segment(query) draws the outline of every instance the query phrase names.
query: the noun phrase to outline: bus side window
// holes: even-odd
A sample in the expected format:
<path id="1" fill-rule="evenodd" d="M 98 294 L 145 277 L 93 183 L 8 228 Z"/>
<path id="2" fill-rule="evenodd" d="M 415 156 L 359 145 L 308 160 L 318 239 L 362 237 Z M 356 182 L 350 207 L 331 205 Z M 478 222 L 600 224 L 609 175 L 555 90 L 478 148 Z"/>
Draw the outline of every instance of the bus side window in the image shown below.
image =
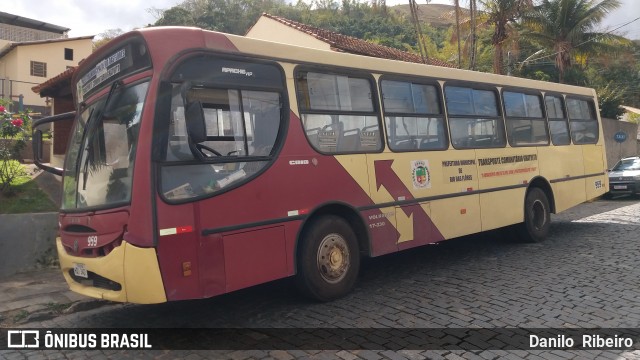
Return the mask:
<path id="1" fill-rule="evenodd" d="M 503 121 L 498 108 L 497 94 L 495 90 L 479 89 L 468 87 L 445 85 L 445 102 L 448 110 L 449 120 L 449 127 L 451 134 L 451 140 L 455 148 L 491 148 L 502 147 L 506 146 L 506 140 Z"/>
<path id="2" fill-rule="evenodd" d="M 597 144 L 599 131 L 597 118 L 593 102 L 589 100 L 570 98 L 566 98 L 572 139 L 574 144 Z"/>
<path id="3" fill-rule="evenodd" d="M 165 162 L 161 169 L 161 179 L 162 193 L 167 200 L 179 200 L 209 196 L 251 177 L 256 174 L 268 164 L 279 132 L 281 119 L 280 92 L 209 88 L 200 87 L 187 90 L 187 102 L 199 101 L 202 105 L 205 125 L 203 139 L 195 140 L 205 148 L 202 159 L 196 158 L 189 146 L 185 124 L 190 120 L 184 113 L 184 105 L 181 98 L 173 106 L 168 148 Z M 194 163 L 184 165 L 185 160 Z"/>
<path id="4" fill-rule="evenodd" d="M 564 105 L 563 99 L 561 96 L 551 95 L 545 95 L 545 103 L 549 124 L 549 128 L 552 144 L 557 146 L 562 145 L 569 145 L 571 142 L 569 131 L 569 126 Z"/>
<path id="5" fill-rule="evenodd" d="M 389 147 L 395 151 L 441 150 L 448 147 L 445 129 L 444 115 L 440 103 L 440 92 L 438 86 L 431 84 L 420 84 L 411 82 L 382 79 L 381 84 Z"/>
<path id="6" fill-rule="evenodd" d="M 530 94 L 521 92 L 509 91 L 502 91 L 503 99 L 505 110 L 505 115 L 507 126 L 507 133 L 509 141 L 512 146 L 532 146 L 548 145 L 549 143 L 546 121 L 543 115 L 542 106 L 542 100 L 540 94 Z"/>
<path id="7" fill-rule="evenodd" d="M 332 124 L 330 125 L 326 125 L 323 129 L 319 131 L 318 136 L 318 149 L 323 152 L 337 152 L 338 150 L 339 139 L 341 138 L 341 129 L 339 124 Z"/>
<path id="8" fill-rule="evenodd" d="M 379 147 L 380 141 L 380 132 L 376 124 L 375 128 L 367 127 L 364 128 L 360 135 L 360 145 L 359 143 L 360 150 L 367 151 L 375 151 Z"/>
<path id="9" fill-rule="evenodd" d="M 336 74 L 330 74 L 307 71 L 300 71 L 296 76 L 298 103 L 301 115 L 301 120 L 308 140 L 311 146 L 321 153 L 348 153 L 380 151 L 382 147 L 381 137 L 367 136 L 366 146 L 363 146 L 363 133 L 366 129 L 370 132 L 379 134 L 379 119 L 373 101 L 371 81 L 367 78 Z"/>

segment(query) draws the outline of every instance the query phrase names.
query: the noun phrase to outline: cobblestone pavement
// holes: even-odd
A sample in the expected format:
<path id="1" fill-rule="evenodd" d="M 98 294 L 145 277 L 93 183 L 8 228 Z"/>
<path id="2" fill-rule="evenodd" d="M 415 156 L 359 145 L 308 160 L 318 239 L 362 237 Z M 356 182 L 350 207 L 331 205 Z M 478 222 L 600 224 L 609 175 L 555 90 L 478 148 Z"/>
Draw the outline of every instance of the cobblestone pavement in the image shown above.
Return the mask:
<path id="1" fill-rule="evenodd" d="M 196 327 L 276 327 L 401 328 L 405 327 L 426 328 L 577 328 L 592 327 L 615 328 L 640 328 L 640 266 L 640 202 L 636 199 L 618 199 L 588 203 L 554 216 L 549 240 L 539 244 L 524 244 L 507 241 L 508 232 L 503 230 L 452 240 L 439 244 L 366 261 L 355 291 L 345 298 L 329 303 L 312 303 L 299 296 L 288 279 L 267 284 L 211 299 L 152 305 L 115 305 L 59 317 L 33 326 L 45 328 L 106 327 L 152 327 L 173 328 Z M 576 358 L 640 359 L 640 351 L 427 351 L 415 350 L 393 351 L 310 351 L 306 350 L 242 351 L 81 351 L 67 352 L 41 351 L 0 353 L 0 359 L 101 359 L 105 358 L 166 359 L 203 359 L 208 358 L 253 359 L 267 358 L 282 359 L 304 358 L 325 359 L 477 359 L 518 358 L 551 360 Z"/>

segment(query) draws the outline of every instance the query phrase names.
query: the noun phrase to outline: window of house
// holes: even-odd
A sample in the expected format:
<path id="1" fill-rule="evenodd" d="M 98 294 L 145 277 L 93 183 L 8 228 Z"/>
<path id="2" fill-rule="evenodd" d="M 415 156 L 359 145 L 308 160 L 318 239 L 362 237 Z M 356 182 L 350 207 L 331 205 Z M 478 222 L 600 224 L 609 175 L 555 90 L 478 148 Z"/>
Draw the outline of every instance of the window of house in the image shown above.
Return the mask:
<path id="1" fill-rule="evenodd" d="M 31 76 L 43 77 L 47 77 L 47 64 L 43 62 L 34 61 L 30 61 L 30 72 Z"/>
<path id="2" fill-rule="evenodd" d="M 72 61 L 74 57 L 74 50 L 69 48 L 65 48 L 64 51 L 64 59 L 67 60 Z"/>

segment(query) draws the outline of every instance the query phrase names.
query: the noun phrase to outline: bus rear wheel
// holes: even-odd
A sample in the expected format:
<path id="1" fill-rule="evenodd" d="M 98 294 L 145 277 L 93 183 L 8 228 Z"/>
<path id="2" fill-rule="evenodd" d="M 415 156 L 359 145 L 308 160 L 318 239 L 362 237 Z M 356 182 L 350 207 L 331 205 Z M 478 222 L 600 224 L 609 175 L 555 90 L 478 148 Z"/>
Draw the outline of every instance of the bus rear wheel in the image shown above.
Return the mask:
<path id="1" fill-rule="evenodd" d="M 531 188 L 527 193 L 524 206 L 524 222 L 518 225 L 517 229 L 518 231 L 519 239 L 525 242 L 542 242 L 547 236 L 549 231 L 551 219 L 550 218 L 550 210 L 549 201 L 544 191 L 539 188 Z"/>
<path id="2" fill-rule="evenodd" d="M 354 231 L 343 218 L 336 216 L 323 216 L 310 225 L 309 229 L 305 231 L 301 239 L 298 261 L 298 270 L 296 280 L 298 286 L 303 293 L 319 301 L 330 301 L 344 296 L 350 292 L 354 285 L 358 275 L 360 261 L 358 243 Z"/>

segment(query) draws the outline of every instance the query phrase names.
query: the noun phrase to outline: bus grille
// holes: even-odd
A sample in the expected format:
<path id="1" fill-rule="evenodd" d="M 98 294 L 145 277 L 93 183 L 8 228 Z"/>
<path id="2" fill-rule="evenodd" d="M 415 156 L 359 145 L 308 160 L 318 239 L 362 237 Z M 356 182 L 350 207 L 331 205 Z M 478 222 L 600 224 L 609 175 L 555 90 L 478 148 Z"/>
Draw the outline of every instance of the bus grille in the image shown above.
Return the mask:
<path id="1" fill-rule="evenodd" d="M 87 286 L 91 286 L 103 289 L 115 291 L 120 291 L 122 288 L 121 284 L 96 274 L 90 271 L 87 272 L 88 278 L 79 277 L 75 275 L 72 269 L 69 270 L 69 274 L 74 281 L 80 284 Z"/>

